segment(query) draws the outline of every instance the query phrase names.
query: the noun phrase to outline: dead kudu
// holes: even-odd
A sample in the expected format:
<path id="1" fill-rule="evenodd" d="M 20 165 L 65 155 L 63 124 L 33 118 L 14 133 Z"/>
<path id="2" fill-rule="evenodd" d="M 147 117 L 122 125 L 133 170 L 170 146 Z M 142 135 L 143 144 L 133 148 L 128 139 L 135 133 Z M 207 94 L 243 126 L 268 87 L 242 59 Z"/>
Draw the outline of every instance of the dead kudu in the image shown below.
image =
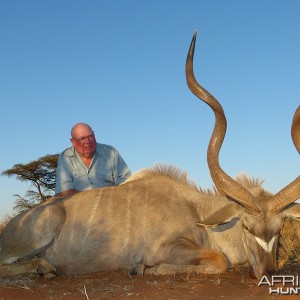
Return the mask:
<path id="1" fill-rule="evenodd" d="M 243 177 L 235 180 L 228 176 L 220 167 L 218 157 L 226 131 L 226 120 L 222 107 L 214 97 L 196 82 L 193 72 L 193 59 L 196 37 L 196 33 L 191 43 L 186 62 L 186 77 L 189 88 L 198 97 L 210 106 L 215 115 L 215 125 L 208 148 L 207 158 L 210 172 L 218 193 L 206 193 L 188 181 L 185 173 L 171 166 L 159 166 L 137 172 L 126 182 L 118 186 L 85 191 L 67 198 L 54 198 L 46 203 L 15 217 L 7 224 L 0 237 L 0 276 L 15 275 L 24 273 L 55 274 L 72 274 L 76 275 L 122 268 L 132 270 L 139 274 L 171 274 L 175 272 L 222 273 L 230 266 L 248 263 L 257 277 L 277 269 L 276 254 L 279 233 L 285 217 L 300 218 L 300 204 L 293 204 L 300 196 L 300 176 L 274 195 L 264 190 L 260 182 Z M 297 108 L 292 124 L 292 138 L 298 153 L 300 149 L 300 107 Z"/>

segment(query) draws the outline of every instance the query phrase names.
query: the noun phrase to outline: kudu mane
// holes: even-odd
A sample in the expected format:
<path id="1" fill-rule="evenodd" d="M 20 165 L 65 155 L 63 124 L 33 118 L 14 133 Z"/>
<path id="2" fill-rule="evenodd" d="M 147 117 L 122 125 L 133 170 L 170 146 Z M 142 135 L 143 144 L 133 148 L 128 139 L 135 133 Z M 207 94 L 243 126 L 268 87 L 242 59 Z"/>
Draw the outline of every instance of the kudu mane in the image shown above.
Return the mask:
<path id="1" fill-rule="evenodd" d="M 204 189 L 198 186 L 194 181 L 190 180 L 186 171 L 184 171 L 173 165 L 163 164 L 157 164 L 152 167 L 143 169 L 135 173 L 131 177 L 128 181 L 133 181 L 148 178 L 166 177 L 177 182 L 181 184 L 192 188 L 205 195 L 220 195 L 220 194 L 215 187 Z M 248 190 L 255 188 L 261 188 L 264 181 L 257 178 L 248 177 L 245 173 L 236 176 L 235 180 L 245 188 Z"/>

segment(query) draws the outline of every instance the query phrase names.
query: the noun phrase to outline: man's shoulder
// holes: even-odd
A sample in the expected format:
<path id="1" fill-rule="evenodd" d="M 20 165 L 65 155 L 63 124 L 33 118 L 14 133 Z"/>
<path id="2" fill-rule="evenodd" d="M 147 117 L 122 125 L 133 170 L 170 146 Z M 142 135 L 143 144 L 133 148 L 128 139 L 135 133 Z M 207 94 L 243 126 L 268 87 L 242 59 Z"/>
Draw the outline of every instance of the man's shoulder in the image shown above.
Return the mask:
<path id="1" fill-rule="evenodd" d="M 101 155 L 101 154 L 106 153 L 106 154 L 109 153 L 113 152 L 114 153 L 118 153 L 118 152 L 113 146 L 101 143 L 97 143 L 97 153 Z"/>
<path id="2" fill-rule="evenodd" d="M 73 157 L 75 155 L 74 150 L 74 148 L 72 147 L 68 147 L 70 148 L 67 148 L 61 152 L 59 156 L 62 157 Z"/>

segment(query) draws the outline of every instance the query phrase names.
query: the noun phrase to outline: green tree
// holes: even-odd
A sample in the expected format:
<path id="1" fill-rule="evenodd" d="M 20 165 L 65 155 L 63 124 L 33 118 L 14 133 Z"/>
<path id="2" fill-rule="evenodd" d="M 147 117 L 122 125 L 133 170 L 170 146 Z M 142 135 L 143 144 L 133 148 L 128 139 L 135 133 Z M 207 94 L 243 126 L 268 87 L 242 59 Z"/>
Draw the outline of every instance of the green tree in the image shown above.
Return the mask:
<path id="1" fill-rule="evenodd" d="M 37 160 L 24 164 L 19 163 L 15 165 L 10 169 L 4 171 L 0 174 L 9 177 L 16 176 L 17 180 L 24 182 L 30 182 L 33 189 L 29 189 L 26 193 L 24 197 L 22 197 L 19 195 L 13 195 L 17 198 L 15 202 L 13 209 L 19 213 L 30 209 L 46 201 L 50 197 L 54 195 L 55 184 L 56 180 L 56 170 L 58 158 L 58 154 L 49 154 L 42 157 Z"/>

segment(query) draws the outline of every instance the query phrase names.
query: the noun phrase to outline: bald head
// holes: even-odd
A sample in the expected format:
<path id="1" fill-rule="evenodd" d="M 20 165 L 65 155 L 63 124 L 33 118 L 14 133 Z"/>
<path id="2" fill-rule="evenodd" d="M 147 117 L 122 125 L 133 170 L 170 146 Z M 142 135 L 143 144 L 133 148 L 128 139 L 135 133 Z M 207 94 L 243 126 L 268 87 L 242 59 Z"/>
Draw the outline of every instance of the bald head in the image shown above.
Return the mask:
<path id="1" fill-rule="evenodd" d="M 76 138 L 80 132 L 89 132 L 93 133 L 93 131 L 91 127 L 88 124 L 84 123 L 78 123 L 74 125 L 71 130 L 71 136 L 72 138 Z"/>

